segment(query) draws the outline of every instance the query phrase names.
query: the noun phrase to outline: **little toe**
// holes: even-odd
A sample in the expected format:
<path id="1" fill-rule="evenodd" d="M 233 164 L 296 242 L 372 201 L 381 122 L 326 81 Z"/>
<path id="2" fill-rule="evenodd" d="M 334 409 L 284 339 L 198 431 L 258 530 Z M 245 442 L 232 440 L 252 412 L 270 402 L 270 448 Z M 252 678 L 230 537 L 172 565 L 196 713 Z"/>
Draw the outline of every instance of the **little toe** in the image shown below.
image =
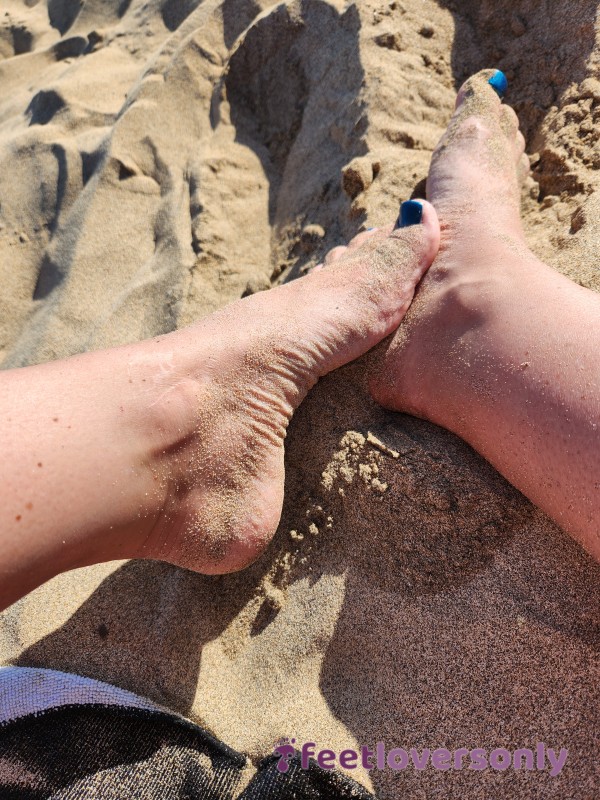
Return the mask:
<path id="1" fill-rule="evenodd" d="M 518 155 L 518 159 L 519 161 L 525 152 L 526 146 L 526 141 L 524 136 L 522 132 L 518 129 L 516 136 L 515 147 L 516 145 L 516 151 Z"/>
<path id="2" fill-rule="evenodd" d="M 523 152 L 519 160 L 517 167 L 517 172 L 519 180 L 522 184 L 531 172 L 531 167 L 530 163 L 529 158 L 526 153 Z"/>
<path id="3" fill-rule="evenodd" d="M 323 266 L 328 266 L 334 263 L 343 257 L 349 247 L 345 245 L 341 245 L 333 248 L 327 253 L 325 257 L 323 262 Z"/>
<path id="4" fill-rule="evenodd" d="M 348 245 L 348 249 L 353 250 L 360 247 L 365 243 L 377 235 L 380 229 L 378 228 L 371 228 L 361 232 L 352 238 Z"/>
<path id="5" fill-rule="evenodd" d="M 519 120 L 513 108 L 507 105 L 502 105 L 500 112 L 500 124 L 503 131 L 510 142 L 514 141 L 519 131 Z"/>

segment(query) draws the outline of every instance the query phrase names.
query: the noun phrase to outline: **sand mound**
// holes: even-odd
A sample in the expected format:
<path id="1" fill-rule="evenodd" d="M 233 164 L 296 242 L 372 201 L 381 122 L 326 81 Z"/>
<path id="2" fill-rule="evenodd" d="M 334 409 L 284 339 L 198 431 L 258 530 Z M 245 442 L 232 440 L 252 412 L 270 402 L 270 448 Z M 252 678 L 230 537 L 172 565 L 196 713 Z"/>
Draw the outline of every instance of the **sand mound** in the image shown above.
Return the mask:
<path id="1" fill-rule="evenodd" d="M 4 0 L 0 14 L 0 340 L 3 367 L 29 364 L 173 330 L 240 296 L 297 275 L 366 224 L 381 224 L 395 215 L 399 200 L 419 191 L 433 148 L 451 113 L 457 83 L 481 66 L 499 66 L 511 78 L 511 98 L 525 129 L 534 172 L 522 196 L 527 234 L 535 252 L 582 284 L 598 290 L 600 226 L 599 178 L 600 54 L 595 2 L 379 0 L 346 5 L 314 0 L 276 4 L 246 0 L 46 0 Z M 600 569 L 461 441 L 431 425 L 375 408 L 362 389 L 363 363 L 329 376 L 311 393 L 292 423 L 287 450 L 286 500 L 281 528 L 265 557 L 241 575 L 210 579 L 150 561 L 103 565 L 59 577 L 8 610 L 0 619 L 1 661 L 77 671 L 140 692 L 201 722 L 234 747 L 259 758 L 284 734 L 335 750 L 384 740 L 389 746 L 442 747 L 568 747 L 569 761 L 559 779 L 544 773 L 353 773 L 382 797 L 590 798 L 598 784 Z"/>

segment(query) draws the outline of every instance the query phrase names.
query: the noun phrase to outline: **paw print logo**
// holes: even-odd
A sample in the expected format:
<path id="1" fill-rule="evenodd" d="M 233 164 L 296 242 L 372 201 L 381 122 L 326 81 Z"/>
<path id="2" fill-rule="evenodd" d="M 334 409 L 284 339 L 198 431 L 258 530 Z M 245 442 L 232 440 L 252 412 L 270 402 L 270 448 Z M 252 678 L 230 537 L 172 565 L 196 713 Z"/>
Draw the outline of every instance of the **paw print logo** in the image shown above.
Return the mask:
<path id="1" fill-rule="evenodd" d="M 279 755 L 279 760 L 276 766 L 277 770 L 282 773 L 287 773 L 289 769 L 289 760 L 294 755 L 295 749 L 292 745 L 297 741 L 293 738 L 283 737 L 274 749 L 275 754 Z"/>

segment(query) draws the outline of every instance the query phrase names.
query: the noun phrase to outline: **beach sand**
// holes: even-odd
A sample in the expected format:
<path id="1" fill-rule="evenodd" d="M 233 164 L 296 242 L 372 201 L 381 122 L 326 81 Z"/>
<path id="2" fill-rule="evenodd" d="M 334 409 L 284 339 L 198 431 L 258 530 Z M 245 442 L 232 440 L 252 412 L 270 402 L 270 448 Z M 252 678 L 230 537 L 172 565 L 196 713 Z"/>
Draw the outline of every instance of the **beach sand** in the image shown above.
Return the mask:
<path id="1" fill-rule="evenodd" d="M 0 360 L 6 369 L 145 338 L 186 325 L 236 298 L 299 275 L 358 230 L 393 221 L 400 201 L 422 191 L 431 153 L 452 112 L 456 90 L 465 77 L 484 66 L 504 69 L 527 142 L 533 170 L 522 191 L 527 240 L 537 254 L 581 284 L 600 291 L 600 31 L 596 2 L 559 0 L 372 0 L 351 4 L 310 0 L 277 4 L 256 0 L 39 0 L 4 0 L 0 10 Z M 44 585 L 0 615 L 0 662 L 72 671 L 114 683 L 184 714 L 257 762 L 282 735 L 337 750 L 385 741 L 387 747 L 566 747 L 570 754 L 560 777 L 545 771 L 350 771 L 382 800 L 399 798 L 592 799 L 600 788 L 600 567 L 458 438 L 428 423 L 378 409 L 362 388 L 368 357 L 322 380 L 295 414 L 286 442 L 286 495 L 281 525 L 271 547 L 257 563 L 237 576 L 203 577 L 158 562 L 116 562 L 65 574 Z"/>

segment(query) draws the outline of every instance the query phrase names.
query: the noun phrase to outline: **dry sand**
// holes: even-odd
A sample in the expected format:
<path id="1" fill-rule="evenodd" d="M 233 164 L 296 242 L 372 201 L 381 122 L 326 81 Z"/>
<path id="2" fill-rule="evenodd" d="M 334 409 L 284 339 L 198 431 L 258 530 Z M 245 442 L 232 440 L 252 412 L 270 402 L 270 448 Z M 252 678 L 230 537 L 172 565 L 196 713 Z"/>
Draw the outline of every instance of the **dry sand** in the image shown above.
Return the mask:
<path id="1" fill-rule="evenodd" d="M 533 173 L 522 196 L 527 233 L 533 250 L 578 282 L 599 291 L 600 200 L 600 49 L 596 2 L 589 0 L 366 0 L 357 5 L 311 0 L 274 5 L 264 0 L 3 0 L 0 12 L 0 350 L 3 367 L 29 364 L 173 330 L 242 295 L 297 274 L 365 225 L 385 224 L 426 176 L 431 151 L 451 114 L 456 87 L 466 75 L 485 65 L 505 69 L 532 157 Z M 363 393 L 360 362 L 322 381 L 300 408 L 288 434 L 286 504 L 279 532 L 264 558 L 243 574 L 210 579 L 150 561 L 103 565 L 61 576 L 16 604 L 0 617 L 0 660 L 80 672 L 137 691 L 202 723 L 229 744 L 258 759 L 284 734 L 339 750 L 383 740 L 391 747 L 567 747 L 570 755 L 562 774 L 424 771 L 353 773 L 382 798 L 594 798 L 599 791 L 600 671 L 600 568 L 462 442 L 432 425 L 377 409 Z"/>

